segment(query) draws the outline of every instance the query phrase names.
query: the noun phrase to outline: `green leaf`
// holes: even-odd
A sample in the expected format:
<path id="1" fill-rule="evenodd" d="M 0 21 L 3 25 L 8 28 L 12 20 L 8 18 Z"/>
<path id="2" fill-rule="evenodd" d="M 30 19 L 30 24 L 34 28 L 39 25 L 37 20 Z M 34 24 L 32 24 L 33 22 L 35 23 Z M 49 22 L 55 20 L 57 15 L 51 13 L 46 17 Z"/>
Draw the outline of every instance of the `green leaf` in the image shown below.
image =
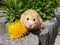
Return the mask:
<path id="1" fill-rule="evenodd" d="M 15 17 L 11 18 L 10 17 L 10 22 L 13 22 L 15 18 Z"/>
<path id="2" fill-rule="evenodd" d="M 53 17 L 51 16 L 47 16 L 47 19 L 51 19 Z"/>
<path id="3" fill-rule="evenodd" d="M 20 13 L 24 11 L 23 9 L 20 9 L 19 12 Z"/>
<path id="4" fill-rule="evenodd" d="M 46 14 L 44 12 L 42 16 L 44 18 L 46 18 Z"/>

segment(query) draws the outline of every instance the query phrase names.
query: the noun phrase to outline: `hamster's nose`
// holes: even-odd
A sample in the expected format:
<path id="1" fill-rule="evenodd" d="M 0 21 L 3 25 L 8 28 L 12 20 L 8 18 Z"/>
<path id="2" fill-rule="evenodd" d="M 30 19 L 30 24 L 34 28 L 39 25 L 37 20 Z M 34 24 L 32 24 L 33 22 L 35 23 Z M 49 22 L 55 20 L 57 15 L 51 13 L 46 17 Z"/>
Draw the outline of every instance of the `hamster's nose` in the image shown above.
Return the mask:
<path id="1" fill-rule="evenodd" d="M 29 27 L 32 27 L 32 24 L 29 24 Z"/>
<path id="2" fill-rule="evenodd" d="M 32 27 L 33 23 L 32 21 L 28 21 L 30 22 L 28 23 L 30 28 Z"/>

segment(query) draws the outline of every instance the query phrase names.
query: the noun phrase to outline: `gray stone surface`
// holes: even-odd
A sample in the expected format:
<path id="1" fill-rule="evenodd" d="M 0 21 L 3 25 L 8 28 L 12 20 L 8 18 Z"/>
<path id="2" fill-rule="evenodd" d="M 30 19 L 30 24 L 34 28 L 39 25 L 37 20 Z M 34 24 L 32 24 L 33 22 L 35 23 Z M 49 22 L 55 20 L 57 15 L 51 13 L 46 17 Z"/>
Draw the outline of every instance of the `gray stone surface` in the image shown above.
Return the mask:
<path id="1" fill-rule="evenodd" d="M 39 39 L 41 43 L 40 45 L 47 45 L 48 43 L 47 39 L 48 41 L 48 28 L 44 29 L 39 35 Z"/>
<path id="2" fill-rule="evenodd" d="M 0 10 L 0 17 L 8 15 L 2 10 Z"/>
<path id="3" fill-rule="evenodd" d="M 60 35 L 56 35 L 58 36 L 56 37 L 54 45 L 60 45 Z"/>
<path id="4" fill-rule="evenodd" d="M 5 17 L 0 17 L 0 35 L 5 34 L 7 32 L 5 22 L 7 22 L 7 21 Z"/>
<path id="5" fill-rule="evenodd" d="M 52 19 L 51 21 L 49 20 L 45 22 L 44 23 L 44 27 L 45 27 L 42 32 L 41 32 L 39 36 L 41 36 L 39 38 L 41 43 L 43 44 L 41 45 L 53 45 L 56 37 L 57 35 L 58 28 L 58 24 L 56 18 Z"/>
<path id="6" fill-rule="evenodd" d="M 52 38 L 53 27 L 54 23 L 48 20 L 49 21 L 44 22 L 45 26 L 44 24 L 45 28 L 44 29 L 40 34 L 40 40 L 42 44 L 42 45 L 51 45 L 51 42 L 50 41 Z M 41 35 L 41 33 L 42 33 L 42 34 Z M 50 44 L 48 44 L 48 43 L 49 43 Z"/>
<path id="7" fill-rule="evenodd" d="M 4 13 L 4 11 L 2 10 L 0 10 L 0 13 Z"/>
<path id="8" fill-rule="evenodd" d="M 8 31 L 6 29 L 6 25 L 5 25 L 7 21 L 5 17 L 0 17 L 0 35 L 2 35 L 6 33 Z"/>
<path id="9" fill-rule="evenodd" d="M 5 16 L 8 14 L 0 12 L 0 17 Z"/>
<path id="10" fill-rule="evenodd" d="M 59 26 L 58 35 L 60 35 L 60 28 Z"/>
<path id="11" fill-rule="evenodd" d="M 7 32 L 6 27 L 4 22 L 0 22 L 0 35 L 2 35 L 6 33 Z"/>
<path id="12" fill-rule="evenodd" d="M 59 25 L 60 27 L 60 7 L 56 10 L 55 11 L 55 15 L 57 19 Z"/>
<path id="13" fill-rule="evenodd" d="M 7 22 L 6 17 L 0 17 L 0 23 L 2 22 L 6 23 L 4 22 Z"/>
<path id="14" fill-rule="evenodd" d="M 11 22 L 8 22 L 4 25 L 6 25 L 6 31 L 8 27 L 10 23 Z"/>
<path id="15" fill-rule="evenodd" d="M 39 44 L 39 40 L 37 36 L 31 33 L 23 38 L 19 39 L 11 39 L 9 38 L 9 34 L 7 33 L 1 36 L 0 34 L 0 44 L 9 45 L 38 45 Z"/>

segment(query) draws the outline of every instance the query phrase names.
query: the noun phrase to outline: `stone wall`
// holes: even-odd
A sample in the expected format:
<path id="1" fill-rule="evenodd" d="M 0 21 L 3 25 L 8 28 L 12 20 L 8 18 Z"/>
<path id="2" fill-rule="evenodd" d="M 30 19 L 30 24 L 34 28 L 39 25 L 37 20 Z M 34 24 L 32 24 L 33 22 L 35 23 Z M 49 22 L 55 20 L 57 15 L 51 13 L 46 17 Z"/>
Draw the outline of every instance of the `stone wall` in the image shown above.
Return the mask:
<path id="1" fill-rule="evenodd" d="M 2 11 L 0 9 L 0 45 L 53 45 L 56 37 L 57 35 L 58 30 L 60 23 L 59 24 L 60 20 L 60 12 L 58 11 L 59 12 L 55 12 L 55 17 L 53 19 L 49 20 L 48 19 L 45 23 L 44 21 L 44 29 L 41 30 L 44 30 L 40 33 L 39 31 L 34 31 L 30 32 L 30 34 L 21 39 L 18 39 L 14 40 L 9 38 L 9 33 L 7 32 L 7 28 L 9 24 L 6 19 L 5 16 L 7 15 Z"/>
<path id="2" fill-rule="evenodd" d="M 6 26 L 5 25 L 7 21 L 5 17 L 6 15 L 1 9 L 0 11 L 0 34 L 5 34 L 6 32 Z"/>

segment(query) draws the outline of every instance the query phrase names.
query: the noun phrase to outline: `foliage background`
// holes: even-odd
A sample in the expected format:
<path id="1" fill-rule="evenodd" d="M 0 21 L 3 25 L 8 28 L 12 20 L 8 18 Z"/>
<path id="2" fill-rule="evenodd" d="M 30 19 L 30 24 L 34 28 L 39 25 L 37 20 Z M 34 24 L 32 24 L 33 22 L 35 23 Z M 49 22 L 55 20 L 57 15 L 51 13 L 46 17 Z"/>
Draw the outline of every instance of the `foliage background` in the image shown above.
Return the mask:
<path id="1" fill-rule="evenodd" d="M 28 9 L 33 9 L 40 14 L 43 20 L 49 19 L 49 20 L 54 17 L 54 10 L 60 6 L 60 0 L 5 0 L 3 1 L 5 4 L 3 8 L 8 15 L 5 17 L 9 20 L 8 21 L 12 22 L 18 19 L 19 19 L 21 14 Z"/>

